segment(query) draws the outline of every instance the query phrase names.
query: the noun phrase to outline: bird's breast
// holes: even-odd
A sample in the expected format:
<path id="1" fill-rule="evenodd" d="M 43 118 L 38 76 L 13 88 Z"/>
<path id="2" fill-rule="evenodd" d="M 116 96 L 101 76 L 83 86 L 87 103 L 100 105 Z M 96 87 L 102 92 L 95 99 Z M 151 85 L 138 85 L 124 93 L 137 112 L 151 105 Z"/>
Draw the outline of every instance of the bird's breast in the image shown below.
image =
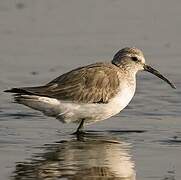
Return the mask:
<path id="1" fill-rule="evenodd" d="M 114 110 L 120 111 L 126 107 L 129 103 L 133 97 L 135 92 L 135 85 L 131 86 L 125 85 L 124 86 L 120 86 L 117 94 L 111 99 L 109 103 L 112 108 L 116 109 Z"/>

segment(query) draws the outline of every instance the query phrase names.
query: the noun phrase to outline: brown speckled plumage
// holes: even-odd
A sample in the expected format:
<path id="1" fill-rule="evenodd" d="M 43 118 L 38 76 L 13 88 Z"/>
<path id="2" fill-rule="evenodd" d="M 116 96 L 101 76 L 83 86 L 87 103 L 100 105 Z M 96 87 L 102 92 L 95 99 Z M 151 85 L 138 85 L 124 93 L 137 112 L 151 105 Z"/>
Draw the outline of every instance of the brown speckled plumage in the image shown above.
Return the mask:
<path id="1" fill-rule="evenodd" d="M 119 68 L 111 63 L 96 63 L 84 67 L 78 68 L 62 75 L 50 82 L 44 86 L 34 87 L 26 87 L 17 89 L 12 89 L 12 91 L 17 90 L 17 93 L 23 93 L 28 93 L 36 95 L 49 97 L 54 98 L 61 100 L 77 102 L 82 103 L 107 103 L 110 99 L 116 95 L 119 85 L 119 81 L 118 77 L 117 72 L 119 72 Z"/>

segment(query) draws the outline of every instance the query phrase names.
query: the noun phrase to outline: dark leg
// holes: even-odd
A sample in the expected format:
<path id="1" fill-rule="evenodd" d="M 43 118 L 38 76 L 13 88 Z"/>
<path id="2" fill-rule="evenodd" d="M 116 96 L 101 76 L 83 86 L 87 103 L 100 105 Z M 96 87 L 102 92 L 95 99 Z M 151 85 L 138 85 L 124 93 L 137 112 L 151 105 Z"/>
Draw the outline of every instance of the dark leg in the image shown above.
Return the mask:
<path id="1" fill-rule="evenodd" d="M 84 119 L 82 119 L 75 133 L 72 134 L 80 135 L 78 134 L 83 134 L 84 133 L 83 129 Z"/>

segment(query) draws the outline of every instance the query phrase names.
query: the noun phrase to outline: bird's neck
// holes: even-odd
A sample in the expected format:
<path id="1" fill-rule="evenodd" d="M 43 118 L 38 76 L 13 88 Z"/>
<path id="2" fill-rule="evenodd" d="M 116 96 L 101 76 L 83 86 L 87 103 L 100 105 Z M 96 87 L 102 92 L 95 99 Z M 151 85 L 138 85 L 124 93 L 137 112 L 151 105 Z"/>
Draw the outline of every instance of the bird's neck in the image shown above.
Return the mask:
<path id="1" fill-rule="evenodd" d="M 121 76 L 120 80 L 121 82 L 124 78 L 124 80 L 127 86 L 131 86 L 131 87 L 135 88 L 136 84 L 136 75 L 137 71 L 135 69 L 135 71 L 132 69 L 126 68 L 128 69 L 121 69 L 120 73 L 121 71 Z"/>

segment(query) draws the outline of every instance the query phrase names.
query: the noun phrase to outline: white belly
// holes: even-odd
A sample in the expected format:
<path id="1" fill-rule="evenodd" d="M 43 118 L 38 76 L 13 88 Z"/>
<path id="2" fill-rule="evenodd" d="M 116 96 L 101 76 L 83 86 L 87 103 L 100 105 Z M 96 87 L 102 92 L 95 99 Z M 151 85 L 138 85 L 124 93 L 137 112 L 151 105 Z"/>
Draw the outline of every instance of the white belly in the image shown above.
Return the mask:
<path id="1" fill-rule="evenodd" d="M 134 94 L 135 90 L 135 88 L 131 88 L 127 86 L 125 88 L 121 88 L 120 92 L 113 98 L 107 103 L 103 104 L 99 103 L 85 104 L 81 104 L 68 102 L 46 97 L 34 96 L 26 95 L 22 95 L 19 102 L 30 107 L 37 110 L 41 111 L 46 115 L 55 117 L 61 121 L 66 123 L 73 122 L 80 122 L 81 119 L 85 119 L 85 123 L 90 123 L 103 120 L 108 118 L 114 115 L 119 113 L 120 111 L 126 107 L 131 100 Z"/>
<path id="2" fill-rule="evenodd" d="M 134 89 L 127 88 L 123 88 L 125 89 L 121 91 L 112 99 L 111 99 L 109 103 L 105 104 L 101 104 L 96 103 L 92 104 L 78 104 L 74 103 L 60 102 L 60 106 L 61 112 L 59 116 L 62 121 L 62 117 L 63 117 L 63 121 L 68 123 L 69 122 L 77 122 L 84 118 L 86 123 L 90 123 L 103 120 L 108 118 L 116 114 L 117 114 L 128 105 L 134 95 L 135 91 L 135 87 Z M 62 108 L 63 106 L 63 110 Z"/>

